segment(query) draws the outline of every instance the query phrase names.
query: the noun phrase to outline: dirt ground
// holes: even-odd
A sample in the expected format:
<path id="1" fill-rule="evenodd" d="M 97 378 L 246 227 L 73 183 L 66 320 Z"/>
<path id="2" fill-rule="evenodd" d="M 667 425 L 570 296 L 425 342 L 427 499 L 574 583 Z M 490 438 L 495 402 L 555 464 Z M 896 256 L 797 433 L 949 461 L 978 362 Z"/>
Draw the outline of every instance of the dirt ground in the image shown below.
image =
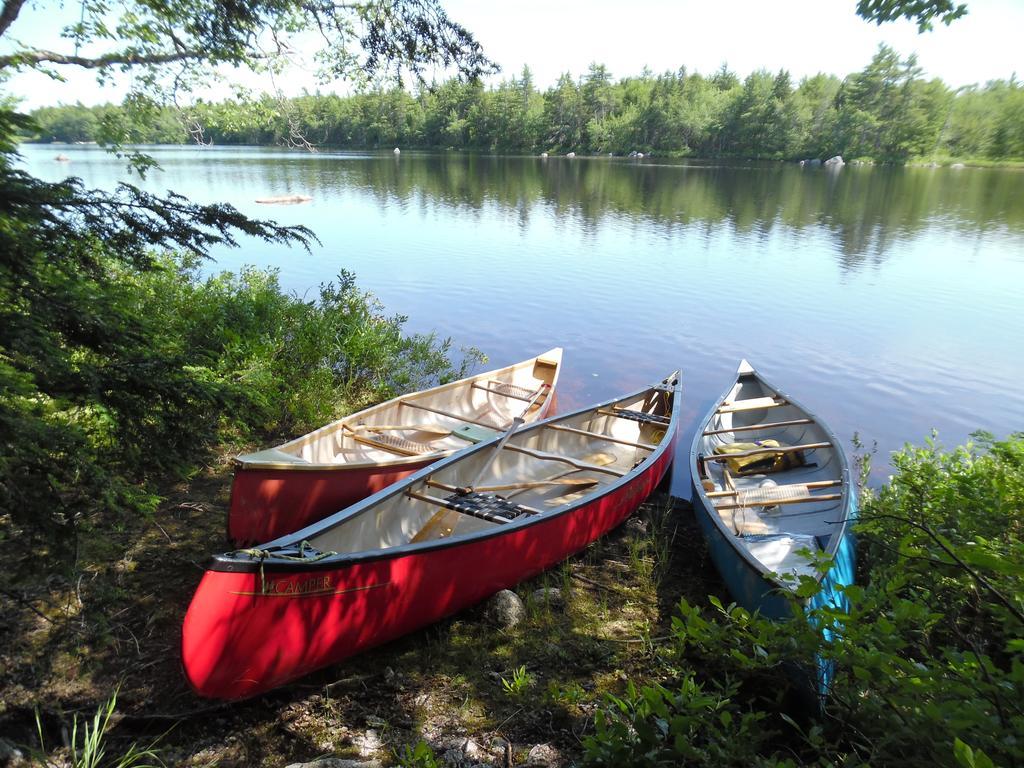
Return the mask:
<path id="1" fill-rule="evenodd" d="M 627 523 L 562 565 L 515 588 L 526 604 L 526 619 L 512 629 L 498 629 L 486 621 L 481 606 L 250 701 L 225 704 L 198 699 L 186 685 L 180 667 L 179 642 L 181 623 L 208 554 L 227 549 L 224 532 L 231 471 L 224 462 L 173 488 L 155 514 L 105 531 L 82 534 L 76 567 L 48 568 L 38 553 L 21 551 L 17 539 L 0 540 L 0 552 L 7 567 L 0 590 L 0 736 L 23 749 L 39 749 L 35 718 L 41 722 L 47 751 L 60 756 L 74 718 L 90 717 L 116 691 L 117 713 L 109 736 L 112 750 L 155 740 L 166 765 L 280 766 L 325 755 L 374 757 L 386 764 L 401 761 L 407 747 L 423 742 L 450 765 L 487 764 L 572 763 L 579 755 L 605 693 L 622 690 L 626 679 L 643 680 L 649 673 L 651 656 L 681 597 L 700 603 L 722 591 L 688 506 L 657 493 Z"/>

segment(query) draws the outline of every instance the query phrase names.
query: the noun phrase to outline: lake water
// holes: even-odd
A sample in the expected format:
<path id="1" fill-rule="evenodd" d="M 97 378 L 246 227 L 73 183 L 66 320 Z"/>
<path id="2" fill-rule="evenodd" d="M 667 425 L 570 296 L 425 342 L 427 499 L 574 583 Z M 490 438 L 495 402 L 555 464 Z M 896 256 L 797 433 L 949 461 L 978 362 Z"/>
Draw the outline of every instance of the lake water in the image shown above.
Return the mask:
<path id="1" fill-rule="evenodd" d="M 245 213 L 310 227 L 323 243 L 311 253 L 248 241 L 239 249 L 219 249 L 209 271 L 252 265 L 277 267 L 284 288 L 312 298 L 318 285 L 347 268 L 393 312 L 409 316 L 408 330 L 436 332 L 484 351 L 496 367 L 560 344 L 567 351 L 558 405 L 565 410 L 640 387 L 680 366 L 684 372 L 686 424 L 679 455 L 684 457 L 697 420 L 732 379 L 739 358 L 746 357 L 772 381 L 817 412 L 845 442 L 857 431 L 866 442 L 877 441 L 876 480 L 885 478 L 887 453 L 907 441 L 920 442 L 935 428 L 950 447 L 978 428 L 1004 435 L 1024 425 L 1024 170 L 843 168 L 836 173 L 791 165 L 585 158 L 490 157 L 461 154 L 305 153 L 259 148 L 152 147 L 162 169 L 141 182 L 118 160 L 94 146 L 23 146 L 26 166 L 51 181 L 71 173 L 100 188 L 127 179 L 153 191 L 175 190 L 199 202 L 229 202 Z M 285 194 L 310 194 L 314 201 L 296 206 L 259 206 L 254 198 Z M 687 496 L 684 462 L 677 462 L 676 492 Z M 54 162 L 57 153 L 69 156 L 71 163 Z"/>

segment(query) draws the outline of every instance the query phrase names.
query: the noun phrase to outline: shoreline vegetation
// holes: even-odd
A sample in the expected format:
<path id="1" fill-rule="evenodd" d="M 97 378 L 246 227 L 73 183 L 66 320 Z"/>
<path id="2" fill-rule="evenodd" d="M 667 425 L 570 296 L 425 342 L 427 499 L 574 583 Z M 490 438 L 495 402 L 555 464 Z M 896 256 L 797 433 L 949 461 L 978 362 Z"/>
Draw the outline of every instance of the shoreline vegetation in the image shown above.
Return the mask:
<path id="1" fill-rule="evenodd" d="M 627 523 L 563 564 L 515 588 L 526 607 L 517 625 L 498 625 L 482 605 L 250 701 L 227 704 L 196 699 L 182 679 L 175 646 L 182 615 L 199 573 L 197 554 L 222 547 L 222 523 L 230 485 L 230 464 L 222 458 L 167 488 L 151 509 L 83 529 L 74 566 L 39 580 L 37 555 L 12 539 L 0 540 L 0 550 L 18 578 L 3 583 L 6 626 L 2 749 L 15 749 L 48 765 L 68 764 L 70 727 L 109 713 L 99 744 L 112 756 L 146 753 L 143 765 L 281 766 L 328 755 L 363 765 L 397 765 L 421 768 L 480 765 L 705 766 L 891 765 L 979 767 L 1016 764 L 1024 755 L 1018 735 L 1024 726 L 1022 516 L 1024 500 L 1024 434 L 1001 441 L 980 434 L 975 444 L 947 451 L 931 442 L 895 453 L 891 481 L 862 497 L 861 562 L 849 617 L 824 611 L 816 617 L 833 631 L 828 641 L 806 621 L 771 623 L 733 606 L 709 559 L 689 504 L 657 494 Z M 812 668 L 819 654 L 836 663 L 836 677 L 824 709 L 809 705 L 793 666 Z M 816 589 L 810 580 L 797 587 L 802 596 Z"/>
<path id="2" fill-rule="evenodd" d="M 998 162 L 1024 159 L 1024 88 L 1014 79 L 954 91 L 884 45 L 866 68 L 843 79 L 822 74 L 793 85 L 788 73 L 671 73 L 614 80 L 601 64 L 540 93 L 528 70 L 490 90 L 471 81 L 494 68 L 471 35 L 428 0 L 384 2 L 385 13 L 366 17 L 361 6 L 315 1 L 256 3 L 128 3 L 115 28 L 106 3 L 82 3 L 79 23 L 67 31 L 79 66 L 136 74 L 132 99 L 122 106 L 46 108 L 27 120 L 8 99 L 0 103 L 0 499 L 0 735 L 0 762 L 71 766 L 280 766 L 324 756 L 422 768 L 488 766 L 950 766 L 977 768 L 1024 763 L 1024 432 L 946 451 L 930 441 L 894 454 L 890 481 L 861 497 L 860 564 L 849 615 L 819 611 L 813 621 L 767 622 L 730 604 L 686 504 L 657 496 L 622 527 L 561 565 L 516 588 L 525 605 L 520 623 L 496 626 L 475 608 L 261 697 L 229 705 L 198 700 L 182 678 L 178 646 L 183 615 L 207 554 L 223 549 L 232 453 L 296 433 L 374 400 L 459 375 L 482 355 L 433 336 L 411 336 L 344 272 L 313 301 L 284 294 L 273 271 L 247 270 L 200 279 L 197 266 L 215 245 L 237 245 L 241 234 L 309 248 L 312 231 L 247 218 L 227 204 L 198 205 L 172 193 L 160 198 L 126 183 L 111 192 L 86 189 L 78 178 L 46 183 L 18 167 L 15 137 L 99 142 L 114 148 L 149 142 L 315 146 L 452 147 L 499 152 L 680 155 L 775 160 L 833 157 L 896 164 L 959 156 Z M 265 30 L 300 33 L 328 27 L 338 33 L 326 50 L 333 77 L 452 65 L 471 82 L 450 81 L 414 94 L 391 88 L 352 96 L 250 97 L 173 112 L 158 103 L 165 62 L 187 87 L 214 66 L 262 61 Z M 794 669 L 811 668 L 821 656 L 836 664 L 830 696 L 809 706 Z M 65 55 L 15 46 L 16 54 L 0 57 L 0 72 L 60 63 Z M 937 15 L 947 23 L 966 11 L 944 1 L 915 4 L 922 29 Z M 904 11 L 864 0 L 861 13 L 882 22 Z M 0 37 L 29 5 L 7 2 Z M 805 576 L 795 595 L 813 595 L 815 582 Z M 111 44 L 91 59 L 96 42 Z"/>
<path id="3" fill-rule="evenodd" d="M 179 111 L 168 107 L 60 105 L 33 110 L 34 127 L 21 133 L 24 140 L 132 144 L 185 144 L 189 142 L 345 149 L 386 148 L 471 150 L 504 153 L 606 155 L 652 154 L 657 156 L 775 160 L 826 159 L 839 154 L 848 161 L 895 164 L 1024 165 L 1024 85 L 1014 77 L 954 90 L 938 79 L 924 79 L 913 55 L 905 59 L 883 44 L 865 69 L 842 78 L 819 73 L 794 85 L 788 73 L 759 70 L 742 80 L 724 65 L 710 76 L 682 69 L 657 75 L 649 71 L 616 80 L 604 65 L 592 64 L 584 76 L 563 75 L 555 86 L 543 91 L 536 88 L 529 68 L 494 87 L 454 79 L 412 92 L 394 87 L 345 96 L 310 94 L 292 98 L 250 94 L 241 99 L 212 103 L 200 101 Z"/>

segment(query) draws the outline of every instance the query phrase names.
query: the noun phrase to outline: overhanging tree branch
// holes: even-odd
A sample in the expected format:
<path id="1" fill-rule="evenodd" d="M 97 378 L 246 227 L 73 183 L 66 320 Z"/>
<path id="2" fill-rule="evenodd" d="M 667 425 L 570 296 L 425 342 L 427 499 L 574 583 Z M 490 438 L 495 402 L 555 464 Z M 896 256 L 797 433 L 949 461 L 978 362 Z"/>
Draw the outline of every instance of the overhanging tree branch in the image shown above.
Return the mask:
<path id="1" fill-rule="evenodd" d="M 63 54 L 52 51 L 37 49 L 32 49 L 8 55 L 0 56 L 0 69 L 21 66 L 33 66 L 43 64 L 71 65 L 89 69 L 100 69 L 113 66 L 136 66 L 159 65 L 187 61 L 197 61 L 209 58 L 209 53 L 201 50 L 182 50 L 164 53 L 143 53 L 128 51 L 117 52 L 95 57 Z"/>

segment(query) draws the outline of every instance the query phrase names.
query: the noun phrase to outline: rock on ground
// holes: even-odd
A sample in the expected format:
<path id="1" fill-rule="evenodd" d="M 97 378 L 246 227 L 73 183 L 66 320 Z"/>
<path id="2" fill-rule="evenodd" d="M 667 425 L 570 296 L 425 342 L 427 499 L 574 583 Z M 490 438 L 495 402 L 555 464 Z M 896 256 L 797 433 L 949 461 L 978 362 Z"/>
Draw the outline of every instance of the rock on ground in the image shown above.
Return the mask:
<path id="1" fill-rule="evenodd" d="M 537 603 L 549 605 L 553 607 L 561 607 L 564 603 L 564 598 L 560 588 L 555 587 L 539 588 L 532 595 L 532 600 Z"/>
<path id="2" fill-rule="evenodd" d="M 486 606 L 486 619 L 498 627 L 507 628 L 514 627 L 525 618 L 525 607 L 522 600 L 512 590 L 501 590 L 490 598 Z"/>
<path id="3" fill-rule="evenodd" d="M 558 750 L 550 744 L 539 744 L 530 749 L 525 763 L 523 768 L 555 768 L 561 764 L 561 756 Z"/>

